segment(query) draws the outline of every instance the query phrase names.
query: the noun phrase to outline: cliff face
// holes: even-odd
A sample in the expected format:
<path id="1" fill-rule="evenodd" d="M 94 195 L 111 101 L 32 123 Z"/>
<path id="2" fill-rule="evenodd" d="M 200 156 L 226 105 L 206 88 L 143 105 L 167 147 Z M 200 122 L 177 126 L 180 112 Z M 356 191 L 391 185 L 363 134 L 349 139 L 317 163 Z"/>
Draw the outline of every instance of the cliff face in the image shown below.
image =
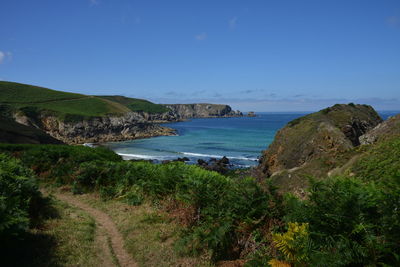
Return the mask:
<path id="1" fill-rule="evenodd" d="M 239 116 L 240 113 L 233 112 L 229 106 L 225 105 L 201 104 L 178 104 L 176 105 L 167 105 L 170 109 L 169 111 L 162 113 L 134 112 L 129 112 L 121 116 L 109 116 L 95 117 L 78 121 L 66 121 L 45 112 L 34 115 L 36 116 L 29 115 L 19 112 L 13 114 L 15 121 L 24 125 L 31 126 L 38 128 L 55 138 L 69 144 L 76 144 L 96 142 L 122 141 L 164 135 L 175 135 L 175 130 L 166 127 L 160 126 L 159 123 L 174 122 L 190 118 L 203 117 L 216 117 Z"/>
<path id="2" fill-rule="evenodd" d="M 141 114 L 132 112 L 122 116 L 97 117 L 77 122 L 73 122 L 63 121 L 54 116 L 42 115 L 36 118 L 30 118 L 24 115 L 18 114 L 14 114 L 15 120 L 22 124 L 35 127 L 41 129 L 53 137 L 66 143 L 71 144 L 77 144 L 95 142 L 103 142 L 118 141 L 142 138 L 163 135 L 174 135 L 174 130 L 159 125 L 146 120 Z M 162 119 L 162 117 L 157 117 L 157 119 Z"/>
<path id="3" fill-rule="evenodd" d="M 379 124 L 382 120 L 372 107 L 365 105 L 358 105 L 350 104 L 348 105 L 337 105 L 302 117 L 288 123 L 288 125 L 278 131 L 272 144 L 263 153 L 258 169 L 265 177 L 275 176 L 280 184 L 287 184 L 294 187 L 301 184 L 300 180 L 306 180 L 298 175 L 295 179 L 294 174 L 300 169 L 304 170 L 309 168 L 311 174 L 315 174 L 319 172 L 327 171 L 333 159 L 345 152 L 360 144 L 359 137 Z"/>
<path id="4" fill-rule="evenodd" d="M 170 104 L 164 105 L 168 108 L 171 109 L 172 113 L 176 115 L 178 119 L 197 118 L 202 118 L 223 117 L 227 117 L 242 116 L 243 114 L 239 111 L 233 111 L 229 105 L 213 104 L 206 104 L 202 103 L 200 104 Z"/>

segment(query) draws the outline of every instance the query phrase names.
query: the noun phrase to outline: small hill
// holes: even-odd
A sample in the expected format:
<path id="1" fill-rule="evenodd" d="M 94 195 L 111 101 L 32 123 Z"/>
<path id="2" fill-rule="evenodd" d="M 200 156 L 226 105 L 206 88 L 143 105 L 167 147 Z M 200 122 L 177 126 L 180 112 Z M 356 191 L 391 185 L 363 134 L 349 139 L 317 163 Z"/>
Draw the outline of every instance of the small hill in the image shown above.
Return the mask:
<path id="1" fill-rule="evenodd" d="M 149 101 L 141 99 L 131 98 L 128 97 L 115 95 L 113 96 L 103 95 L 105 96 L 98 96 L 98 97 L 124 105 L 132 111 L 139 112 L 147 112 L 152 114 L 159 113 L 164 113 L 170 111 L 170 109 L 169 109 L 163 105 L 159 104 L 155 104 Z"/>
<path id="2" fill-rule="evenodd" d="M 372 107 L 367 105 L 342 104 L 338 104 L 322 110 L 299 118 L 288 123 L 285 127 L 278 131 L 273 142 L 263 154 L 260 160 L 259 170 L 265 177 L 270 177 L 275 184 L 281 186 L 282 190 L 295 191 L 307 186 L 307 180 L 306 176 L 312 176 L 321 177 L 327 174 L 329 170 L 340 164 L 344 164 L 351 156 L 354 147 L 361 145 L 358 138 L 379 124 L 382 120 L 377 113 Z"/>

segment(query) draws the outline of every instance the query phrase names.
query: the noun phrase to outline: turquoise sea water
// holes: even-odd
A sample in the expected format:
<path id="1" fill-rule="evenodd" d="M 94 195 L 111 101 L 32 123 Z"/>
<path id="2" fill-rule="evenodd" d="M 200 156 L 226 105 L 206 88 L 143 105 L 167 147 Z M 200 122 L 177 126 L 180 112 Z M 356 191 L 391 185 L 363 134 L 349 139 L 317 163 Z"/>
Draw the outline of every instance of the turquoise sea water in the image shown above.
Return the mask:
<path id="1" fill-rule="evenodd" d="M 236 167 L 245 167 L 257 165 L 261 152 L 266 149 L 273 140 L 276 132 L 290 121 L 308 113 L 259 113 L 257 117 L 223 118 L 201 119 L 194 119 L 189 121 L 167 124 L 165 126 L 173 128 L 177 130 L 178 136 L 165 136 L 129 141 L 108 143 L 104 144 L 126 159 L 150 159 L 158 161 L 175 159 L 179 157 L 188 157 L 191 163 L 196 163 L 198 159 L 202 159 L 207 160 L 211 158 L 220 158 L 226 155 Z M 381 112 L 380 114 L 384 119 L 397 112 Z"/>

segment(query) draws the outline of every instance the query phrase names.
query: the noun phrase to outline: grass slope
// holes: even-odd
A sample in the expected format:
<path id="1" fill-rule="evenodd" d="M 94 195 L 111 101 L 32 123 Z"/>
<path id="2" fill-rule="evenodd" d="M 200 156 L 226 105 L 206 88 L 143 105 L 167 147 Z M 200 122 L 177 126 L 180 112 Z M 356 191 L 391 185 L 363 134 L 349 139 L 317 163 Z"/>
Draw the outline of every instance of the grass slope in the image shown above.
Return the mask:
<path id="1" fill-rule="evenodd" d="M 71 93 L 58 91 L 41 87 L 30 85 L 18 83 L 4 81 L 0 81 L 0 96 L 1 102 L 10 103 L 14 104 L 15 103 L 21 104 L 22 103 L 30 104 L 32 103 L 52 101 L 67 100 L 83 98 L 88 96 L 80 94 Z"/>
<path id="2" fill-rule="evenodd" d="M 69 120 L 78 120 L 93 117 L 98 117 L 111 114 L 120 115 L 130 111 L 128 108 L 118 103 L 97 97 L 79 94 L 63 92 L 35 86 L 4 81 L 0 83 L 0 104 L 6 105 L 15 110 L 19 110 L 29 116 L 43 112 L 51 113 L 62 119 Z"/>
<path id="3" fill-rule="evenodd" d="M 159 104 L 155 104 L 149 101 L 141 99 L 131 98 L 116 95 L 114 96 L 98 96 L 101 98 L 116 102 L 125 106 L 131 110 L 132 111 L 140 112 L 141 111 L 151 113 L 162 113 L 167 112 L 170 110 L 168 108 L 163 105 Z"/>

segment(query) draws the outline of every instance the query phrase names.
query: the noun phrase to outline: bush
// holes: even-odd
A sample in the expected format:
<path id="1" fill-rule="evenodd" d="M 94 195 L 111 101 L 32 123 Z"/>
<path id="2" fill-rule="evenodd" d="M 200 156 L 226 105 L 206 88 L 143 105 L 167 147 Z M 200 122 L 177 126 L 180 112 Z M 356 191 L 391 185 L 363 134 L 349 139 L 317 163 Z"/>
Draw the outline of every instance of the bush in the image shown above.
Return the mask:
<path id="1" fill-rule="evenodd" d="M 392 233 L 396 238 L 400 230 L 398 213 L 399 203 L 398 201 L 395 208 L 392 204 L 387 209 L 387 204 L 393 197 L 398 199 L 399 193 L 387 195 L 382 192 L 380 187 L 373 183 L 366 184 L 357 178 L 339 177 L 317 182 L 312 182 L 309 199 L 304 201 L 291 198 L 288 202 L 288 214 L 285 219 L 290 222 L 303 222 L 309 224 L 310 238 L 312 245 L 312 252 L 308 257 L 312 266 L 375 266 L 383 263 L 392 265 L 396 265 L 400 263 L 398 259 L 399 252 L 398 239 L 392 237 Z"/>
<path id="2" fill-rule="evenodd" d="M 110 150 L 101 147 L 93 148 L 82 146 L 52 145 L 22 145 L 0 144 L 0 152 L 6 153 L 12 155 L 17 156 L 25 166 L 34 170 L 36 174 L 43 178 L 48 178 L 60 185 L 72 183 L 74 173 L 79 166 L 80 163 L 100 160 L 113 162 L 118 161 L 122 161 L 121 157 Z"/>
<path id="3" fill-rule="evenodd" d="M 19 160 L 10 157 L 4 154 L 0 154 L 0 237 L 13 236 L 19 236 L 27 230 L 31 222 L 31 218 L 37 215 L 33 213 L 37 210 L 36 203 L 40 203 L 39 199 L 41 195 L 39 191 L 32 171 L 22 166 Z"/>

